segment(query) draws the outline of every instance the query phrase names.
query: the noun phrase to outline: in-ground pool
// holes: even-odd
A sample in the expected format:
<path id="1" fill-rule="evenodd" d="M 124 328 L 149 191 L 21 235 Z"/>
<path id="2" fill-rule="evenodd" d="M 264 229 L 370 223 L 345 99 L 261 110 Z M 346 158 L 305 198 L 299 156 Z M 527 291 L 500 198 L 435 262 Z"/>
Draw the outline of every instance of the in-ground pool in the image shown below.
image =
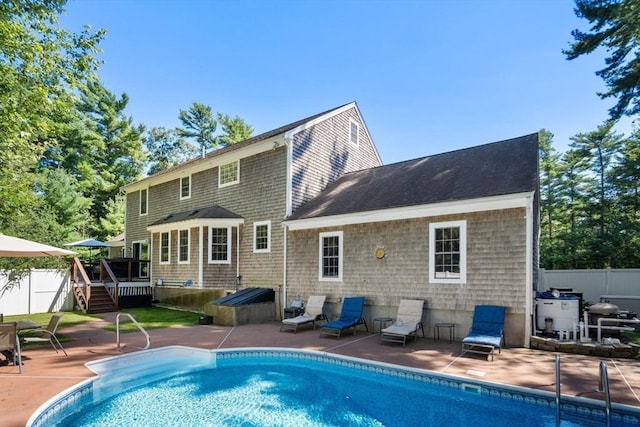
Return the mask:
<path id="1" fill-rule="evenodd" d="M 53 397 L 31 417 L 26 426 L 130 426 L 134 425 L 201 426 L 242 425 L 259 426 L 396 426 L 433 425 L 556 426 L 555 394 L 461 378 L 415 369 L 318 352 L 289 349 L 261 348 L 223 350 L 206 350 L 177 346 L 172 346 L 129 354 L 86 364 L 99 375 Z M 561 426 L 606 426 L 606 412 L 602 402 L 589 399 L 562 396 Z M 640 426 L 640 408 L 614 404 L 611 414 L 611 426 Z"/>

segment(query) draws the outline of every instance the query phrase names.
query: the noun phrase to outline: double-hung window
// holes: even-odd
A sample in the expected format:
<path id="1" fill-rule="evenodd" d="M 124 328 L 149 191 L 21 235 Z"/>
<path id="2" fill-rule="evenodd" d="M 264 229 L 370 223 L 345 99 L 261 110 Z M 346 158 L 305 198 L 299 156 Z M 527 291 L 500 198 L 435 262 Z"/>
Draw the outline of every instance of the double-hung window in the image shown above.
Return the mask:
<path id="1" fill-rule="evenodd" d="M 349 121 L 349 139 L 350 143 L 357 146 L 359 143 L 359 127 L 358 123 L 351 119 Z"/>
<path id="2" fill-rule="evenodd" d="M 235 184 L 239 182 L 239 161 L 235 161 L 225 164 L 221 165 L 219 168 L 219 187 Z"/>
<path id="3" fill-rule="evenodd" d="M 231 227 L 211 227 L 209 233 L 210 250 L 209 251 L 209 263 L 230 264 L 231 256 L 230 258 L 231 250 Z"/>
<path id="4" fill-rule="evenodd" d="M 329 232 L 320 233 L 319 238 L 319 281 L 341 281 L 343 276 L 343 231 Z"/>
<path id="5" fill-rule="evenodd" d="M 190 229 L 178 230 L 178 264 L 188 264 L 190 261 Z"/>
<path id="6" fill-rule="evenodd" d="M 430 224 L 429 229 L 429 281 L 432 283 L 466 283 L 466 220 Z"/>
<path id="7" fill-rule="evenodd" d="M 190 191 L 191 187 L 191 176 L 188 176 L 180 178 L 180 200 L 187 199 L 191 197 Z"/>
<path id="8" fill-rule="evenodd" d="M 160 235 L 160 261 L 159 259 L 160 264 L 170 264 L 170 232 L 161 232 Z"/>
<path id="9" fill-rule="evenodd" d="M 270 252 L 270 235 L 271 221 L 264 221 L 260 222 L 254 222 L 254 252 L 257 253 Z"/>
<path id="10" fill-rule="evenodd" d="M 140 215 L 147 215 L 148 211 L 148 189 L 144 189 L 140 190 L 139 211 Z"/>

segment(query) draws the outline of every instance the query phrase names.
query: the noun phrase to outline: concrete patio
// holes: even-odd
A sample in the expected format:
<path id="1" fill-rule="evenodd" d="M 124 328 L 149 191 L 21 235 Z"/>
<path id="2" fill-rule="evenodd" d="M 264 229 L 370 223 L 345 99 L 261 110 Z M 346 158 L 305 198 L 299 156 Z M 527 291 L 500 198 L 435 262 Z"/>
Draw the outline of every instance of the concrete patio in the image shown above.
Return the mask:
<path id="1" fill-rule="evenodd" d="M 410 341 L 405 348 L 397 344 L 381 343 L 376 334 L 359 329 L 355 336 L 349 333 L 338 339 L 321 337 L 317 329 L 303 328 L 296 333 L 279 331 L 279 322 L 233 327 L 210 325 L 198 325 L 150 330 L 152 349 L 169 345 L 183 345 L 209 349 L 247 347 L 285 347 L 315 350 L 414 367 L 464 377 L 555 392 L 555 353 L 521 348 L 509 348 L 496 355 L 493 362 L 481 355 L 474 354 L 460 355 L 461 344 L 443 339 L 435 341 L 431 338 L 418 338 L 417 342 Z M 59 392 L 94 375 L 84 364 L 90 361 L 121 354 L 116 345 L 116 333 L 103 330 L 106 324 L 115 322 L 115 313 L 109 313 L 99 320 L 59 330 L 69 340 L 63 343 L 69 356 L 56 352 L 48 345 L 30 346 L 23 350 L 24 368 L 22 375 L 14 365 L 0 366 L 0 427 L 22 427 L 36 409 Z M 602 400 L 604 395 L 597 392 L 600 358 L 573 354 L 560 354 L 562 394 Z M 640 371 L 638 361 L 630 359 L 606 359 L 612 401 L 640 407 Z M 145 345 L 144 335 L 138 333 L 120 334 L 124 352 L 132 352 Z"/>

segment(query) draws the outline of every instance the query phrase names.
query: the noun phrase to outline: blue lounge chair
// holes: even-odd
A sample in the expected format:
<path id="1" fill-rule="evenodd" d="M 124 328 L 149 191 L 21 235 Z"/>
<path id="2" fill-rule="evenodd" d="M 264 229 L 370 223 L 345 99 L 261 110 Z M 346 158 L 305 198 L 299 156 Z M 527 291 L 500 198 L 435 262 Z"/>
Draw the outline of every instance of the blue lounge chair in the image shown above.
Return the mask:
<path id="1" fill-rule="evenodd" d="M 504 323 L 506 312 L 506 307 L 487 305 L 477 305 L 474 310 L 473 321 L 471 330 L 467 336 L 462 340 L 462 355 L 468 352 L 484 354 L 490 354 L 493 362 L 495 347 L 500 351 L 504 340 Z"/>
<path id="2" fill-rule="evenodd" d="M 363 316 L 364 297 L 349 297 L 344 298 L 340 317 L 338 320 L 326 323 L 321 327 L 321 335 L 331 335 L 339 338 L 342 332 L 347 329 L 353 327 L 355 336 L 358 325 L 363 323 L 368 333 L 368 327 Z"/>

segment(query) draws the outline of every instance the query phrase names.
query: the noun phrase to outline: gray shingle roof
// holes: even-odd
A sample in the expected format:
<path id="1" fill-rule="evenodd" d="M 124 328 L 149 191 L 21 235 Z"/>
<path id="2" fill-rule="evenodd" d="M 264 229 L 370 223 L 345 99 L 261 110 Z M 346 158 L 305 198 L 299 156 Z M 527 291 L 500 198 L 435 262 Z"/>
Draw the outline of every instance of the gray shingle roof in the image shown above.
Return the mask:
<path id="1" fill-rule="evenodd" d="M 330 185 L 319 195 L 296 210 L 287 220 L 295 220 L 413 206 L 527 192 L 537 191 L 539 182 L 538 161 L 538 133 L 516 138 L 360 171 L 347 174 Z"/>
<path id="2" fill-rule="evenodd" d="M 219 206 L 214 205 L 209 207 L 194 209 L 187 211 L 171 214 L 152 223 L 150 226 L 154 226 L 198 219 L 239 219 L 243 217 Z"/>

